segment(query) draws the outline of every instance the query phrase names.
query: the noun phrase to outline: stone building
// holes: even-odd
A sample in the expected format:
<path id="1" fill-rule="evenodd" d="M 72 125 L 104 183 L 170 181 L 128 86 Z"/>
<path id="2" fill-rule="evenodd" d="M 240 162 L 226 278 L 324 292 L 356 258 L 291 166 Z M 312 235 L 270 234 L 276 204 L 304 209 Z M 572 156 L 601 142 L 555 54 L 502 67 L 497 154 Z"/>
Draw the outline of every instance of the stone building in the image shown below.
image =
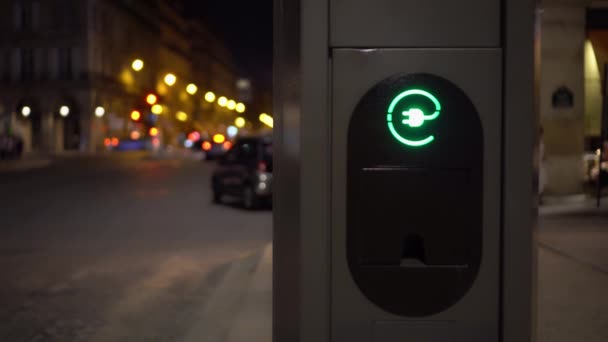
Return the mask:
<path id="1" fill-rule="evenodd" d="M 209 91 L 231 98 L 235 96 L 236 69 L 231 55 L 219 40 L 200 24 L 185 20 L 176 1 L 160 0 L 135 1 L 123 0 L 8 0 L 0 2 L 0 133 L 8 129 L 24 138 L 26 151 L 52 153 L 67 150 L 95 151 L 103 147 L 104 139 L 112 135 L 125 135 L 134 130 L 146 131 L 144 127 L 129 120 L 132 110 L 139 110 L 144 117 L 152 116 L 168 143 L 174 142 L 177 135 L 190 129 L 205 127 L 204 122 L 226 111 L 222 106 L 204 100 L 204 94 Z M 147 94 L 156 94 L 163 110 L 161 115 L 153 116 L 145 99 Z M 170 85 L 164 80 L 167 74 L 174 75 L 175 84 Z M 197 92 L 186 91 L 189 84 L 195 84 Z M 187 115 L 178 120 L 178 113 Z"/>
<path id="2" fill-rule="evenodd" d="M 537 13 L 537 76 L 539 92 L 537 102 L 540 124 L 544 131 L 545 157 L 544 163 L 547 177 L 546 193 L 556 195 L 581 193 L 585 168 L 583 160 L 584 153 L 592 154 L 599 145 L 601 125 L 602 83 L 604 79 L 604 66 L 608 61 L 608 1 L 572 0 L 541 0 Z"/>

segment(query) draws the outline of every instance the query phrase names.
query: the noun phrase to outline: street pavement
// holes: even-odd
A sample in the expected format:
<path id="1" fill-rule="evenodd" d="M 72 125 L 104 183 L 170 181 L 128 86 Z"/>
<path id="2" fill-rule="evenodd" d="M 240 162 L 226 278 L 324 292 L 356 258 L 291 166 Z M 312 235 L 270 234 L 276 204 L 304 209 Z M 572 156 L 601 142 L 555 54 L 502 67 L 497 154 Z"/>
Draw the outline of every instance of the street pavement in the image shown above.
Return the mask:
<path id="1" fill-rule="evenodd" d="M 0 174 L 0 267 L 2 274 L 0 285 L 0 341 L 180 341 L 200 325 L 200 314 L 229 275 L 247 284 L 246 274 L 251 276 L 271 239 L 272 224 L 270 211 L 249 212 L 232 205 L 215 205 L 211 203 L 210 176 L 213 164 L 184 158 L 155 158 L 136 153 L 125 153 L 106 156 L 58 159 L 44 169 Z"/>
<path id="2" fill-rule="evenodd" d="M 549 214 L 542 215 L 539 220 L 538 249 L 539 264 L 538 270 L 538 342 L 608 342 L 608 202 L 600 209 L 596 209 L 590 203 L 562 206 L 556 210 L 546 210 Z"/>
<path id="3" fill-rule="evenodd" d="M 271 216 L 269 211 L 249 212 L 232 205 L 217 206 L 210 203 L 209 177 L 213 164 L 169 156 L 155 157 L 129 153 L 102 157 L 59 159 L 45 169 L 0 175 L 0 266 L 3 272 L 0 284 L 0 341 L 129 341 L 270 342 L 271 322 Z M 583 202 L 542 208 L 539 220 L 538 245 L 537 342 L 607 342 L 608 336 L 608 204 L 598 210 Z"/>

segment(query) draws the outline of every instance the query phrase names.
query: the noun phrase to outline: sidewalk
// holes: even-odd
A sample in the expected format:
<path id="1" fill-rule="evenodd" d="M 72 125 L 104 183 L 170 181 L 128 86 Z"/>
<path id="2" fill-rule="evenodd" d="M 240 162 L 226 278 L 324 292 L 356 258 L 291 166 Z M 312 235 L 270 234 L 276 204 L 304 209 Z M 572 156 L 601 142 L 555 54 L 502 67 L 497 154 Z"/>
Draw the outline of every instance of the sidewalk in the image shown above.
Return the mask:
<path id="1" fill-rule="evenodd" d="M 194 326 L 187 333 L 182 342 L 271 342 L 272 310 L 272 245 L 268 244 L 264 249 L 248 257 L 235 261 L 227 272 L 225 277 L 215 290 L 212 296 L 197 315 L 196 321 L 201 323 Z"/>
<path id="2" fill-rule="evenodd" d="M 598 209 L 594 199 L 571 203 L 564 203 L 547 207 L 539 218 L 538 253 L 538 342 L 608 342 L 608 297 L 606 293 L 608 286 L 608 198 L 603 198 L 602 207 Z"/>
<path id="3" fill-rule="evenodd" d="M 26 156 L 22 158 L 15 160 L 0 160 L 0 174 L 3 173 L 19 172 L 32 170 L 46 167 L 51 164 L 51 159 L 47 157 L 35 156 Z"/>
<path id="4" fill-rule="evenodd" d="M 538 342 L 608 342 L 608 297 L 604 294 L 608 286 L 608 198 L 605 198 L 601 209 L 595 209 L 595 200 L 578 196 L 560 201 L 547 203 L 540 208 L 538 244 L 538 315 L 537 320 Z M 206 307 L 206 320 L 186 342 L 267 342 L 272 340 L 272 245 L 268 244 L 255 263 L 240 263 L 234 266 L 233 275 L 228 277 L 211 306 Z M 247 269 L 253 273 L 247 276 Z"/>
<path id="5" fill-rule="evenodd" d="M 576 195 L 549 197 L 545 198 L 543 203 L 539 208 L 539 216 L 556 215 L 585 211 L 594 210 L 597 208 L 596 198 L 594 197 L 583 194 L 576 194 Z M 601 199 L 601 208 L 608 208 L 608 196 L 603 196 Z"/>

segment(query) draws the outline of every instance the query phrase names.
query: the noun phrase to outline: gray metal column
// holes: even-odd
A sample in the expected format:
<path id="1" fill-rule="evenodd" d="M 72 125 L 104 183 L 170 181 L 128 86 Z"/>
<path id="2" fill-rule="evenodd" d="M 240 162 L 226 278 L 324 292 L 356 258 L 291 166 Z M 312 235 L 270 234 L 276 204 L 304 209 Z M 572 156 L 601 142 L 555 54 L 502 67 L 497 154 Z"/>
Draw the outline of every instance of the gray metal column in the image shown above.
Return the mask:
<path id="1" fill-rule="evenodd" d="M 468 0 L 459 2 L 444 0 L 317 0 L 297 1 L 275 0 L 275 73 L 274 78 L 275 114 L 274 283 L 274 341 L 398 342 L 409 341 L 534 341 L 534 313 L 535 263 L 532 153 L 536 124 L 533 109 L 533 40 L 534 0 Z M 359 100 L 378 83 L 396 75 L 429 74 L 448 80 L 466 94 L 477 111 L 483 130 L 483 169 L 482 260 L 474 284 L 461 299 L 445 310 L 420 316 L 392 314 L 373 303 L 355 282 L 347 260 L 347 144 L 349 124 Z"/>

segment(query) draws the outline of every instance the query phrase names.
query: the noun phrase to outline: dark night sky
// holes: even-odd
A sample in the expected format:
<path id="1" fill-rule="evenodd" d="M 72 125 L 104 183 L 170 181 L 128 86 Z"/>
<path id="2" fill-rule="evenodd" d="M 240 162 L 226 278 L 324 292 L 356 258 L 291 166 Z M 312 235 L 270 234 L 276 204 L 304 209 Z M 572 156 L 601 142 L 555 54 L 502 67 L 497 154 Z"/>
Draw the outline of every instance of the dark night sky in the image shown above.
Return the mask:
<path id="1" fill-rule="evenodd" d="M 233 52 L 241 74 L 239 76 L 253 77 L 255 81 L 269 85 L 271 81 L 272 59 L 272 19 L 273 0 L 265 0 L 233 1 L 227 0 L 184 0 L 185 11 L 188 16 L 199 19 L 219 37 L 225 41 L 229 49 Z"/>

